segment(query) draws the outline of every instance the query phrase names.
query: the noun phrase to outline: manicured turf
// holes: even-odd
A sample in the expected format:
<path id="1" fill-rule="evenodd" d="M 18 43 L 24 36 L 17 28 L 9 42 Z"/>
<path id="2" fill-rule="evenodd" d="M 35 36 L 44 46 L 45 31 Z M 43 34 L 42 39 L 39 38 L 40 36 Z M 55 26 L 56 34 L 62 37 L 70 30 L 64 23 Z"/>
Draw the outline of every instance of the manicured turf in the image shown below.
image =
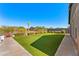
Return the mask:
<path id="1" fill-rule="evenodd" d="M 45 35 L 43 36 L 33 43 L 31 45 L 35 47 L 48 55 L 52 56 L 53 55 L 56 53 L 57 49 L 59 46 L 64 36 L 65 35 Z"/>
<path id="2" fill-rule="evenodd" d="M 44 53 L 36 48 L 35 48 L 32 46 L 30 45 L 40 37 L 43 35 L 37 35 L 27 36 L 27 37 L 23 35 L 16 35 L 14 39 L 20 44 L 29 52 L 34 56 L 46 56 L 48 55 Z"/>
<path id="3" fill-rule="evenodd" d="M 20 44 L 29 52 L 33 55 L 36 56 L 41 56 L 54 55 L 58 47 L 64 36 L 65 35 L 50 35 L 52 34 L 48 35 L 46 34 L 42 35 L 38 34 L 40 35 L 32 35 L 28 36 L 20 35 L 16 35 L 14 39 Z"/>

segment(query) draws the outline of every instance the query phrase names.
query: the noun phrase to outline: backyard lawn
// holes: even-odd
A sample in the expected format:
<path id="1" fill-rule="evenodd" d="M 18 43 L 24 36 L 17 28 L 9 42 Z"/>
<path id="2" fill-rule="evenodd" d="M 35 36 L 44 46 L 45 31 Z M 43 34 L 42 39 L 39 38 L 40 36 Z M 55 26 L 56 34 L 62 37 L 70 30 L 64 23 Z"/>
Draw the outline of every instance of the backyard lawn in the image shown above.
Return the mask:
<path id="1" fill-rule="evenodd" d="M 38 35 L 31 35 L 27 36 L 21 35 L 15 35 L 15 38 L 14 39 L 20 44 L 29 52 L 34 56 L 48 56 L 46 55 L 52 56 L 50 55 L 54 56 L 57 50 L 57 49 L 59 46 L 61 42 L 64 37 L 64 35 L 60 35 L 46 34 L 41 34 L 43 35 L 40 34 Z"/>

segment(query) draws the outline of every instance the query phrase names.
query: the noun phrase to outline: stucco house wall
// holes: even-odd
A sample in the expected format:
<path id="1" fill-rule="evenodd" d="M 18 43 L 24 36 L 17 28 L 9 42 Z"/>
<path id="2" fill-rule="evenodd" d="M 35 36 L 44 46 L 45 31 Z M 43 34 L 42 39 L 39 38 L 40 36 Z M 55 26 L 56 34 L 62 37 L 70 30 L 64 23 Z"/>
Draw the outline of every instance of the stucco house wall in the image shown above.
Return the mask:
<path id="1" fill-rule="evenodd" d="M 79 4 L 77 2 L 76 4 L 72 4 L 71 8 L 70 9 L 70 14 L 71 12 L 70 17 L 70 34 L 73 40 L 75 41 L 78 51 L 79 53 Z"/>

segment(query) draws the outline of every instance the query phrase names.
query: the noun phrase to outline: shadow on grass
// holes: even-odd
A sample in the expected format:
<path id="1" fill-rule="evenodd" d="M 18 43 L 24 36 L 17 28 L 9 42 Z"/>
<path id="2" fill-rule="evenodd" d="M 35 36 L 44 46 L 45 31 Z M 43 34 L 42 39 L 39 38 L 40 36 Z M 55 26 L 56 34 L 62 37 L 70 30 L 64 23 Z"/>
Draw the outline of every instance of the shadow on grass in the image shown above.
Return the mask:
<path id="1" fill-rule="evenodd" d="M 64 37 L 64 35 L 45 35 L 41 37 L 31 44 L 32 46 L 38 49 L 46 54 L 50 56 L 54 56 L 57 50 L 57 49 L 59 46 L 61 42 Z"/>

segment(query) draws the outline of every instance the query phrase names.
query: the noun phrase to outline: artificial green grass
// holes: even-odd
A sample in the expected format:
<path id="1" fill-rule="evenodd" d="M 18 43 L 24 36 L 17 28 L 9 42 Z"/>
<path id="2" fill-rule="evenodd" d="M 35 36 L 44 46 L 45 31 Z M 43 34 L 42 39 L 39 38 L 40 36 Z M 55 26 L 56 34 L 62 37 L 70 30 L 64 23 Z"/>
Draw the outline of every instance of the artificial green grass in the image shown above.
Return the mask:
<path id="1" fill-rule="evenodd" d="M 14 39 L 20 44 L 29 52 L 34 56 L 41 56 L 54 55 L 57 49 L 60 44 L 60 43 L 62 40 L 64 36 L 65 35 L 53 35 L 49 34 L 51 35 L 47 34 L 41 34 L 43 35 L 38 34 L 40 35 L 31 35 L 27 36 L 21 35 L 15 35 Z"/>
<path id="2" fill-rule="evenodd" d="M 32 35 L 28 36 L 20 35 L 15 35 L 14 39 L 21 45 L 23 46 L 21 47 L 23 47 L 34 56 L 46 56 L 48 55 L 44 53 L 36 48 L 35 49 L 32 45 L 31 47 L 31 43 L 32 43 L 38 39 L 38 38 L 42 36 L 43 35 Z"/>
<path id="3" fill-rule="evenodd" d="M 59 46 L 64 36 L 65 35 L 45 35 L 43 36 L 33 43 L 31 45 L 36 48 L 40 50 L 50 56 L 54 56 L 57 50 L 57 49 Z"/>

